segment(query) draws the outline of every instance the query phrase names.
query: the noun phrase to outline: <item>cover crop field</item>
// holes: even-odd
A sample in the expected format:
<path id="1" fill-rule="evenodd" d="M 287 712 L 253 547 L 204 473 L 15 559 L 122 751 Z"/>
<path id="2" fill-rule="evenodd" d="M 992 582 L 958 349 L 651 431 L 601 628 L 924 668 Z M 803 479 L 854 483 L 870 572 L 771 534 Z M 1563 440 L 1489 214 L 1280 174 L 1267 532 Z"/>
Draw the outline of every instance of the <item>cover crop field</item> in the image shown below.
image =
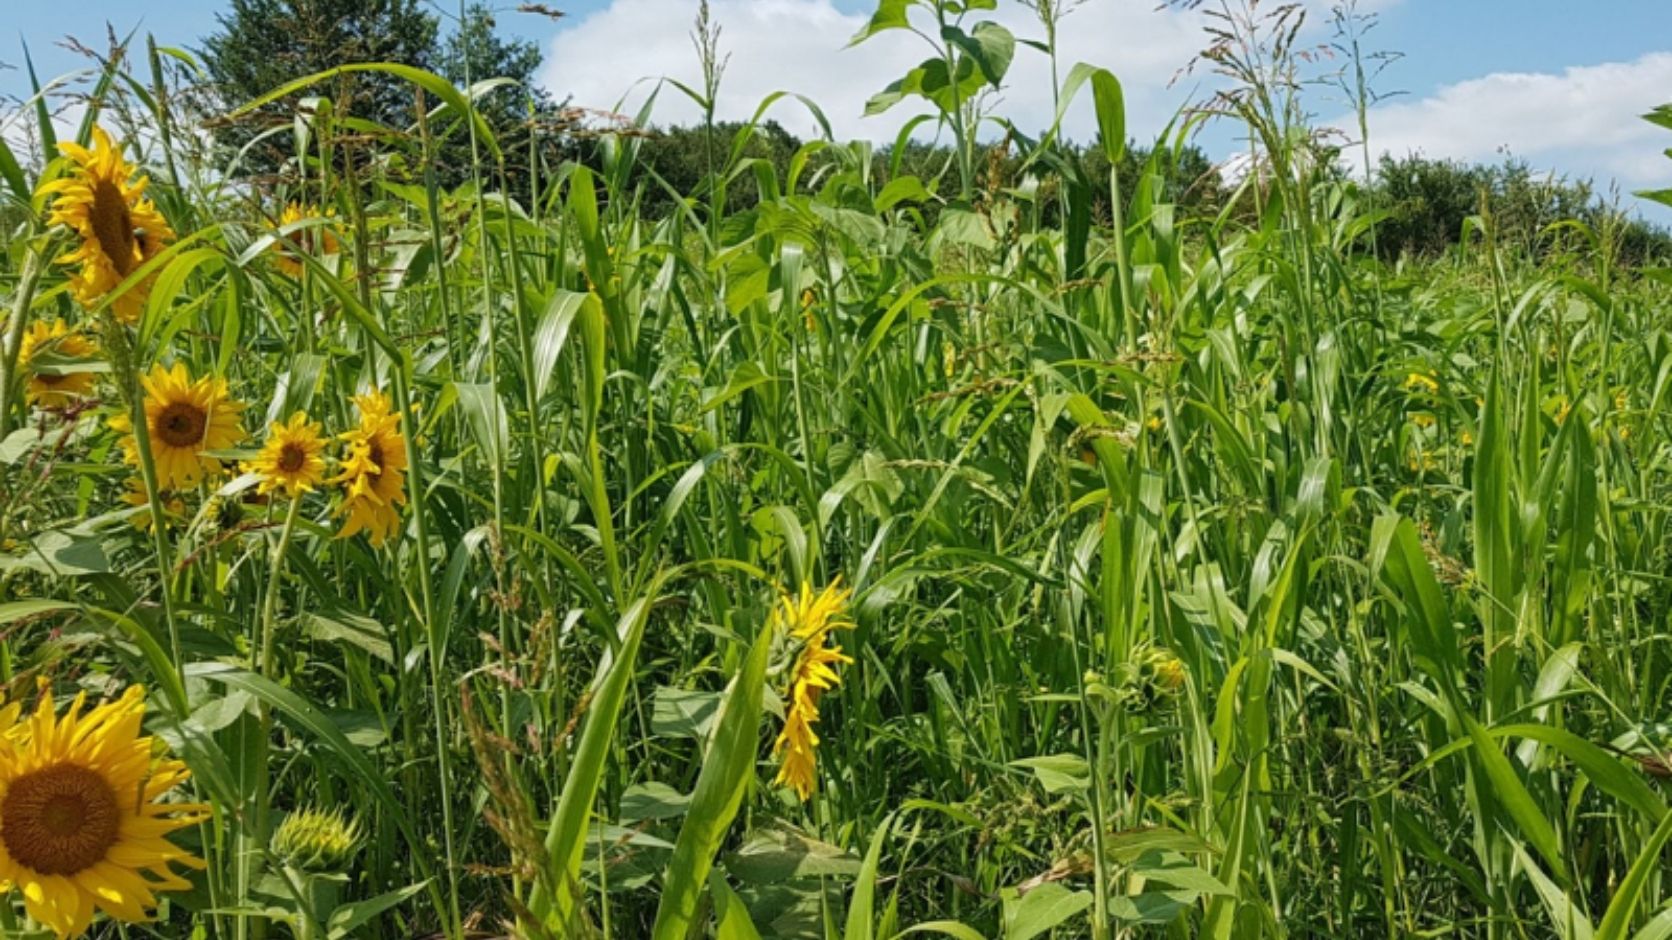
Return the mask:
<path id="1" fill-rule="evenodd" d="M 310 73 L 211 116 L 187 108 L 194 55 L 134 37 L 108 55 L 67 131 L 37 98 L 16 114 L 0 162 L 0 757 L 0 936 L 27 938 L 951 938 L 1431 937 L 1662 940 L 1672 936 L 1672 409 L 1672 283 L 1663 258 L 1623 252 L 1624 218 L 1592 215 L 1517 229 L 1484 197 L 1449 251 L 1419 255 L 1380 243 L 1399 215 L 1304 118 L 1292 9 L 1226 17 L 1200 63 L 1226 90 L 1135 149 L 1115 73 L 1062 63 L 1058 109 L 1096 112 L 1098 140 L 1075 147 L 1055 128 L 1009 127 L 982 110 L 1015 57 L 1055 54 L 984 18 L 991 1 L 884 0 L 864 34 L 916 29 L 929 58 L 909 75 L 855 76 L 942 133 L 932 152 L 818 138 L 778 161 L 758 155 L 765 115 L 818 105 L 784 95 L 743 125 L 713 123 L 718 33 L 698 24 L 709 87 L 664 87 L 708 106 L 698 182 L 682 189 L 643 158 L 655 138 L 618 121 L 575 132 L 559 157 L 484 110 L 496 88 L 378 61 Z M 1194 202 L 1183 156 L 1204 122 L 1239 124 L 1249 155 L 1211 209 Z M 397 96 L 401 124 L 355 110 L 366 82 Z"/>

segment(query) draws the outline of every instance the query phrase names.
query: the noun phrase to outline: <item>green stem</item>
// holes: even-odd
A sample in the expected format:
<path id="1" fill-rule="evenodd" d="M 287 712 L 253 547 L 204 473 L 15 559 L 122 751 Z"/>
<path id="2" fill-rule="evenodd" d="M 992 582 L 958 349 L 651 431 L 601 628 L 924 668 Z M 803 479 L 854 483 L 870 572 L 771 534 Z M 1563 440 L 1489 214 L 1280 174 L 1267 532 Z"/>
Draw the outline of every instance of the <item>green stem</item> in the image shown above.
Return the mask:
<path id="1" fill-rule="evenodd" d="M 271 557 L 269 577 L 263 600 L 258 660 L 255 664 L 260 676 L 276 682 L 275 642 L 279 596 L 281 592 L 285 560 L 301 504 L 301 495 L 297 493 L 292 496 L 280 534 Z M 272 711 L 263 703 L 259 709 L 259 727 L 254 767 L 256 774 L 252 831 L 240 832 L 240 838 L 247 842 L 240 866 L 247 866 L 256 852 L 266 845 L 271 813 L 271 775 L 268 757 L 273 729 Z M 249 872 L 241 870 L 241 899 L 248 902 Z M 253 925 L 253 935 L 260 937 L 266 934 L 266 921 L 257 920 Z"/>
<path id="2" fill-rule="evenodd" d="M 42 250 L 27 252 L 0 354 L 0 440 L 4 439 L 12 430 L 11 417 L 16 404 L 13 391 L 23 387 L 18 375 L 22 338 L 29 309 L 44 266 L 43 259 L 50 253 L 51 243 L 40 246 Z"/>

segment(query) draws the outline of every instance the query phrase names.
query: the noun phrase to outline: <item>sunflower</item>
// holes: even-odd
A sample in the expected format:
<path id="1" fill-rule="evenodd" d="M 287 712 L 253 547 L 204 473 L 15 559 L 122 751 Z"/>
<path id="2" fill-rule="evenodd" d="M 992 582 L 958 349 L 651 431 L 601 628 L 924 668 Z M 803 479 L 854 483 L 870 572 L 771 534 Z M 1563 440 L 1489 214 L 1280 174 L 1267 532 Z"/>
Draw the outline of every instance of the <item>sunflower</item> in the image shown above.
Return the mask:
<path id="1" fill-rule="evenodd" d="M 344 814 L 341 806 L 329 811 L 316 808 L 299 809 L 290 813 L 274 834 L 271 844 L 274 854 L 291 866 L 306 872 L 344 872 L 360 847 L 363 833 L 358 820 Z"/>
<path id="2" fill-rule="evenodd" d="M 302 254 L 312 256 L 331 255 L 339 253 L 339 242 L 333 230 L 328 226 L 297 229 L 284 237 L 301 249 Z M 321 217 L 318 206 L 289 203 L 284 208 L 277 223 L 271 226 L 276 230 L 307 219 Z M 292 277 L 300 277 L 304 268 L 302 261 L 286 242 L 280 241 L 274 244 L 272 250 L 277 254 L 277 263 L 282 272 Z"/>
<path id="3" fill-rule="evenodd" d="M 83 712 L 86 695 L 78 696 L 62 719 L 56 715 L 50 698 L 44 695 L 34 715 L 0 740 L 0 845 L 0 888 L 20 887 L 28 914 L 63 938 L 78 937 L 88 929 L 97 908 L 124 922 L 148 921 L 158 891 L 190 889 L 191 885 L 171 868 L 174 864 L 202 869 L 202 862 L 166 839 L 171 832 L 207 820 L 211 808 L 201 804 L 163 803 L 158 800 L 190 776 L 183 762 L 155 758 L 153 738 L 139 736 L 145 709 L 143 688 L 134 685 L 118 699 Z"/>
<path id="4" fill-rule="evenodd" d="M 127 504 L 140 510 L 128 518 L 135 528 L 148 532 L 153 529 L 153 522 L 149 499 L 142 478 L 132 477 L 126 481 L 126 488 L 120 498 Z M 184 516 L 186 511 L 184 501 L 177 495 L 167 492 L 163 492 L 158 495 L 165 514 L 165 526 L 172 518 Z"/>
<path id="5" fill-rule="evenodd" d="M 294 497 L 313 490 L 322 480 L 325 469 L 323 453 L 325 445 L 320 424 L 309 422 L 304 412 L 298 411 L 285 423 L 272 423 L 266 443 L 255 460 L 243 463 L 244 472 L 261 474 L 262 480 L 257 489 L 258 494 L 264 495 L 282 488 L 288 496 Z"/>
<path id="6" fill-rule="evenodd" d="M 353 397 L 360 414 L 359 426 L 340 436 L 345 443 L 340 473 L 328 482 L 343 486 L 344 499 L 336 514 L 349 517 L 336 537 L 346 538 L 365 530 L 374 546 L 381 545 L 400 523 L 399 506 L 405 503 L 404 480 L 407 463 L 404 437 L 400 429 L 400 416 L 391 413 L 389 399 L 379 390 Z"/>
<path id="7" fill-rule="evenodd" d="M 25 394 L 29 401 L 43 407 L 63 407 L 92 392 L 95 376 L 90 372 L 75 372 L 63 374 L 48 374 L 29 368 L 34 355 L 45 352 L 69 359 L 88 359 L 97 353 L 96 345 L 79 331 L 70 329 L 60 318 L 49 322 L 38 320 L 29 325 L 22 338 L 19 365 L 30 372 Z"/>
<path id="8" fill-rule="evenodd" d="M 56 196 L 49 222 L 67 226 L 80 237 L 80 247 L 56 259 L 62 264 L 80 264 L 80 271 L 70 279 L 71 292 L 81 304 L 90 308 L 119 285 L 131 273 L 160 252 L 174 239 L 174 233 L 153 202 L 143 196 L 149 178 L 134 179 L 135 167 L 128 163 L 103 129 L 94 126 L 92 151 L 72 142 L 60 143 L 59 150 L 75 164 L 67 175 L 41 186 L 39 194 Z M 117 318 L 128 324 L 136 322 L 154 279 L 154 274 L 120 295 L 112 304 Z"/>
<path id="9" fill-rule="evenodd" d="M 830 630 L 851 628 L 853 624 L 844 618 L 850 594 L 837 580 L 815 596 L 809 584 L 803 584 L 799 597 L 784 596 L 773 618 L 802 644 L 791 674 L 789 707 L 783 728 L 774 745 L 774 756 L 784 755 L 775 783 L 791 786 L 803 801 L 810 799 L 816 780 L 816 749 L 820 741 L 812 727 L 819 719 L 818 704 L 822 694 L 840 683 L 834 666 L 854 661 L 827 642 Z"/>
<path id="10" fill-rule="evenodd" d="M 1404 384 L 1405 389 L 1413 391 L 1425 392 L 1430 394 L 1437 393 L 1440 387 L 1436 378 L 1431 374 L 1425 374 L 1418 372 L 1408 374 Z"/>
<path id="11" fill-rule="evenodd" d="M 232 447 L 245 436 L 238 417 L 244 405 L 230 398 L 226 381 L 209 375 L 194 381 L 184 365 L 176 362 L 170 370 L 158 365 L 142 381 L 147 396 L 144 403 L 150 447 L 160 489 L 174 489 L 194 485 L 205 475 L 220 470 L 220 461 L 204 452 Z M 128 464 L 139 465 L 138 445 L 128 415 L 121 414 L 109 421 L 112 428 L 126 433 L 121 442 Z"/>

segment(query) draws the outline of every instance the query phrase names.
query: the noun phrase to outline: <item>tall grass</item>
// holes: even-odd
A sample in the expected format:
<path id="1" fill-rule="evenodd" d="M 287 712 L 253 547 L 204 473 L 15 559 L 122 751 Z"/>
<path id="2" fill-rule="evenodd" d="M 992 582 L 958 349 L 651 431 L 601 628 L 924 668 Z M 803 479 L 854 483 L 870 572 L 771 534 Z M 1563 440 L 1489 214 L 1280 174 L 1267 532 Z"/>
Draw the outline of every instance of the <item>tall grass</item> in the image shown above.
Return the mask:
<path id="1" fill-rule="evenodd" d="M 180 241 L 129 281 L 160 272 L 134 328 L 71 303 L 36 185 L 62 171 L 45 113 L 30 115 L 39 152 L 0 151 L 8 299 L 0 403 L 0 675 L 13 699 L 142 681 L 155 690 L 153 727 L 187 763 L 216 818 L 184 838 L 209 866 L 148 925 L 108 936 L 313 937 L 1218 937 L 1395 936 L 1653 938 L 1672 936 L 1667 860 L 1672 636 L 1668 632 L 1668 282 L 1664 272 L 1615 269 L 1609 234 L 1574 223 L 1583 248 L 1535 261 L 1499 245 L 1488 203 L 1453 257 L 1384 268 L 1370 250 L 1376 218 L 1301 117 L 1293 13 L 1223 6 L 1208 58 L 1234 89 L 1212 109 L 1246 126 L 1255 162 L 1222 216 L 1180 224 L 1169 164 L 1202 116 L 1182 117 L 1155 149 L 1137 190 L 1093 207 L 1084 170 L 1057 133 L 1009 132 L 1027 175 L 1001 179 L 977 130 L 1015 44 L 977 22 L 986 4 L 937 0 L 924 10 L 885 1 L 867 31 L 922 26 L 935 50 L 912 87 L 948 130 L 962 197 L 927 215 L 922 181 L 885 172 L 867 145 L 820 139 L 803 147 L 787 176 L 742 155 L 759 119 L 797 101 L 770 98 L 733 139 L 714 141 L 712 174 L 663 218 L 637 209 L 662 184 L 630 135 L 603 134 L 585 164 L 540 165 L 532 194 L 505 192 L 500 145 L 464 91 L 408 66 L 365 65 L 413 88 L 412 126 L 375 127 L 332 104 L 330 73 L 301 77 L 263 99 L 297 102 L 296 161 L 276 184 L 229 177 L 163 88 L 181 66 L 113 54 L 78 135 L 102 123 L 142 159 Z M 302 409 L 336 434 L 353 427 L 352 393 L 386 388 L 404 422 L 410 464 L 400 529 L 385 545 L 337 537 L 331 486 L 292 502 L 261 498 L 235 469 L 188 493 L 161 493 L 152 467 L 125 468 L 105 417 L 141 406 L 137 374 L 174 360 L 226 378 L 248 408 L 249 450 L 273 421 Z M 805 804 L 770 781 L 794 648 L 770 616 L 782 592 L 840 579 L 855 591 L 841 682 L 823 698 L 816 795 Z M 308 807 L 343 808 L 367 833 L 353 859 L 318 873 L 273 848 L 282 819 Z M 1094 110 L 1112 166 L 1128 138 L 1119 80 L 1085 65 L 1062 78 L 1061 107 Z M 49 317 L 106 324 L 98 362 L 19 356 L 25 324 Z M 31 374 L 99 373 L 96 401 L 48 410 L 23 401 Z M 427 159 L 451 135 L 472 140 L 473 181 L 445 192 Z M 706 16 L 698 29 L 712 79 L 692 95 L 713 104 L 723 60 Z M 313 218 L 273 228 L 285 201 L 320 206 Z M 20 910 L 0 906 L 6 935 L 32 936 Z M 124 477 L 139 474 L 142 506 L 121 501 Z M 737 186 L 757 194 L 747 210 L 727 210 Z M 1072 6 L 1035 4 L 1053 26 Z"/>

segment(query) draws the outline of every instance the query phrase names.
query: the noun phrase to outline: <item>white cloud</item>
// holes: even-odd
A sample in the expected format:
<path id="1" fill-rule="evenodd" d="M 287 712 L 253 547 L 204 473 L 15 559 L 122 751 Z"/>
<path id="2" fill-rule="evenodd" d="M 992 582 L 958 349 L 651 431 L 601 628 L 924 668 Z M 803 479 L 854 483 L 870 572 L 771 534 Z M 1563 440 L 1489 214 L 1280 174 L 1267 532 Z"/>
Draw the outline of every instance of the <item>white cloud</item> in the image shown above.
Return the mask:
<path id="1" fill-rule="evenodd" d="M 1538 167 L 1602 182 L 1616 178 L 1625 189 L 1664 184 L 1669 166 L 1661 152 L 1671 140 L 1637 116 L 1672 96 L 1672 51 L 1627 62 L 1569 68 L 1558 73 L 1500 73 L 1447 86 L 1420 100 L 1398 100 L 1374 109 L 1370 124 L 1374 150 L 1494 162 L 1504 147 Z M 730 55 L 717 107 L 721 119 L 746 119 L 770 92 L 803 93 L 821 106 L 838 138 L 890 142 L 907 118 L 925 112 L 926 103 L 910 99 L 880 117 L 863 117 L 865 100 L 929 54 L 919 38 L 903 31 L 887 32 L 853 49 L 846 46 L 866 16 L 842 11 L 833 0 L 712 0 L 713 18 L 723 27 L 722 50 Z M 599 11 L 570 20 L 549 42 L 539 80 L 559 96 L 573 95 L 574 103 L 635 113 L 662 76 L 697 86 L 700 73 L 690 37 L 697 0 L 612 0 Z M 1090 0 L 1066 18 L 1058 41 L 1062 76 L 1078 61 L 1111 68 L 1126 88 L 1129 133 L 1139 140 L 1154 134 L 1189 100 L 1202 100 L 1218 83 L 1207 69 L 1174 81 L 1205 43 L 1202 14 L 1157 8 L 1158 0 Z M 1054 113 L 1048 59 L 1020 44 L 995 111 L 1030 133 L 1048 127 Z M 657 125 L 688 123 L 700 117 L 696 106 L 672 86 L 662 87 L 651 119 Z M 1022 39 L 1041 39 L 1042 29 L 1021 4 L 1005 3 L 991 15 Z M 816 135 L 816 124 L 799 103 L 784 99 L 769 114 L 804 139 Z M 1309 15 L 1302 46 L 1329 41 L 1329 0 L 1305 0 Z M 1064 133 L 1084 142 L 1096 132 L 1087 93 L 1070 110 Z M 1219 157 L 1236 152 L 1235 130 L 1226 126 L 1203 140 Z M 1362 0 L 1360 10 L 1384 12 L 1402 0 Z M 1337 109 L 1340 101 L 1316 90 L 1318 108 Z"/>
<path id="2" fill-rule="evenodd" d="M 1655 52 L 1629 62 L 1570 67 L 1558 73 L 1498 73 L 1443 87 L 1426 99 L 1385 104 L 1370 112 L 1371 149 L 1399 155 L 1418 152 L 1430 157 L 1495 162 L 1506 152 L 1539 168 L 1582 178 L 1593 177 L 1604 185 L 1611 177 L 1628 189 L 1667 181 L 1672 165 L 1662 153 L 1671 141 L 1665 131 L 1641 120 L 1640 115 L 1672 98 L 1672 52 Z"/>
<path id="3" fill-rule="evenodd" d="M 722 49 L 731 55 L 719 97 L 720 118 L 746 119 L 765 96 L 779 89 L 807 95 L 823 109 L 838 139 L 861 138 L 888 142 L 906 120 L 927 106 L 921 101 L 907 101 L 880 117 L 864 118 L 865 101 L 930 53 L 919 38 L 903 31 L 884 33 L 859 46 L 847 49 L 848 40 L 865 23 L 865 16 L 841 12 L 831 0 L 713 0 L 713 17 L 722 27 Z M 695 0 L 614 0 L 608 6 L 567 26 L 551 40 L 539 79 L 557 95 L 572 95 L 576 104 L 610 108 L 627 95 L 624 113 L 634 113 L 658 78 L 665 76 L 696 86 L 700 74 L 690 38 Z M 1135 133 L 1157 131 L 1183 102 L 1195 79 L 1169 90 L 1168 83 L 1204 43 L 1198 15 L 1157 9 L 1153 0 L 1093 0 L 1065 19 L 1058 50 L 1063 77 L 1078 60 L 1108 67 L 1122 79 L 1128 96 L 1129 124 Z M 1054 113 L 1047 57 L 1020 44 L 996 112 L 1032 132 L 1048 126 Z M 675 88 L 662 89 L 652 118 L 659 124 L 685 123 L 700 116 L 694 104 Z M 1041 39 L 1042 31 L 1030 12 L 1013 3 L 990 15 L 1023 39 Z M 799 104 L 782 101 L 771 114 L 793 132 L 811 137 L 816 125 Z M 1095 127 L 1088 102 L 1077 102 L 1067 125 L 1071 136 L 1087 139 Z"/>

